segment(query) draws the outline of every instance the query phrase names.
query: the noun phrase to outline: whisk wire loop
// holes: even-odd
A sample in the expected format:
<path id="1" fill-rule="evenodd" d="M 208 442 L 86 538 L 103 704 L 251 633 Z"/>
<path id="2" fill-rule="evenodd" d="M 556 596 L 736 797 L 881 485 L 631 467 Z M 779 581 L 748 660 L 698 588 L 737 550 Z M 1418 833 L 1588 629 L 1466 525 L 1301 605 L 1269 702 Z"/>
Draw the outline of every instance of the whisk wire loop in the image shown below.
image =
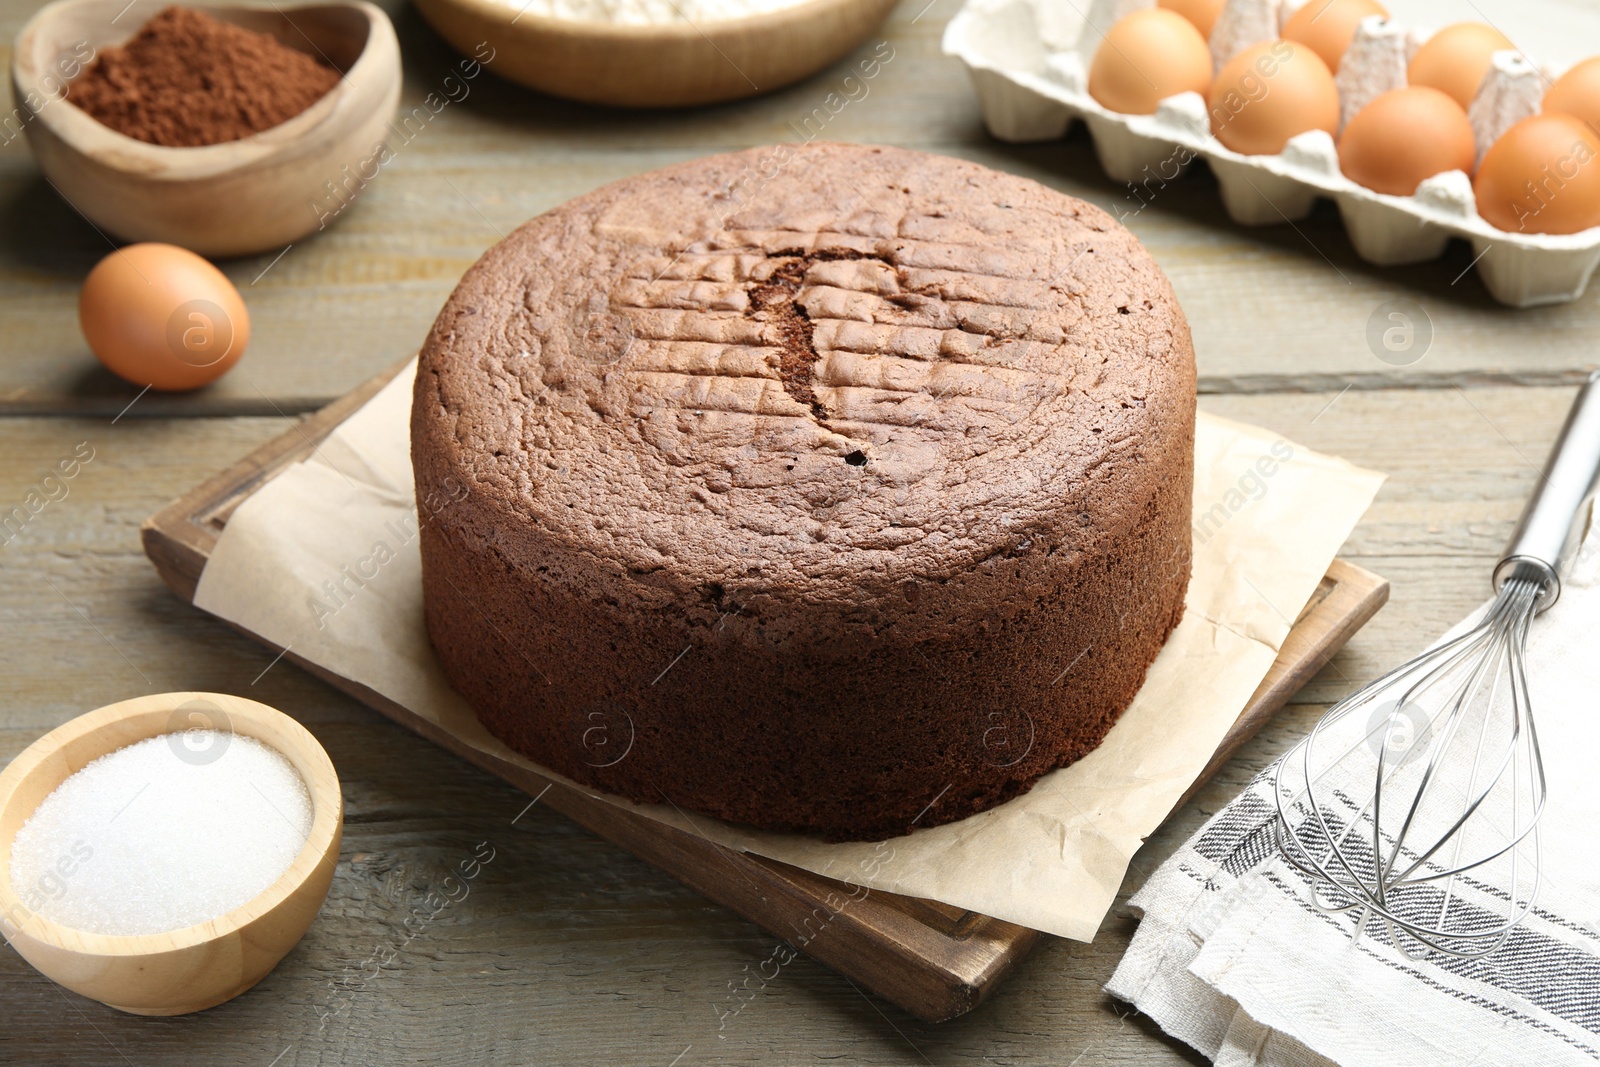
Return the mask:
<path id="1" fill-rule="evenodd" d="M 1476 626 L 1385 675 L 1334 707 L 1275 769 L 1276 833 L 1282 854 L 1312 883 L 1314 903 L 1331 914 L 1355 913 L 1357 935 L 1375 920 L 1402 951 L 1477 958 L 1497 948 L 1530 910 L 1538 883 L 1536 827 L 1547 789 L 1531 713 L 1524 656 L 1529 622 L 1545 592 L 1542 576 L 1534 572 L 1511 576 Z M 1509 868 L 1509 893 L 1467 876 L 1500 861 Z M 1365 709 L 1371 715 L 1364 729 L 1351 727 L 1352 717 Z M 1410 743 L 1395 744 L 1406 733 Z"/>
<path id="2" fill-rule="evenodd" d="M 1372 927 L 1413 958 L 1435 953 L 1462 959 L 1481 958 L 1502 946 L 1533 908 L 1542 881 L 1538 824 L 1548 796 L 1545 771 L 1533 714 L 1526 659 L 1530 620 L 1558 602 L 1562 579 L 1584 542 L 1600 481 L 1600 370 L 1580 388 L 1537 484 L 1492 575 L 1496 597 L 1476 624 L 1339 702 L 1274 768 L 1274 836 L 1283 857 L 1311 886 L 1313 903 L 1333 915 L 1354 915 L 1354 938 Z"/>

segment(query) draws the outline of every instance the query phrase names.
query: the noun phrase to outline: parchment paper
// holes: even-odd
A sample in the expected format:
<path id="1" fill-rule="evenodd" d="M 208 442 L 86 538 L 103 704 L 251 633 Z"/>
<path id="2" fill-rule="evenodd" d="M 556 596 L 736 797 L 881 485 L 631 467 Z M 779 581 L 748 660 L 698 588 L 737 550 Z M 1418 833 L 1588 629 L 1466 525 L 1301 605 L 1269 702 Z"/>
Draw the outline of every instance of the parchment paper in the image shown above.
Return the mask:
<path id="1" fill-rule="evenodd" d="M 860 885 L 938 900 L 1076 940 L 1090 941 L 1114 900 L 1130 858 L 1194 780 L 1269 668 L 1293 621 L 1378 489 L 1383 477 L 1253 428 L 1202 414 L 1198 423 L 1194 569 L 1184 618 L 1154 663 L 1135 701 L 1098 749 L 1075 764 L 1047 775 L 1027 794 L 981 814 L 886 842 L 830 844 L 802 836 L 765 833 L 664 807 L 612 802 L 716 841 Z M 425 635 L 407 429 L 414 364 L 322 443 L 312 457 L 287 469 L 250 497 L 230 518 L 198 585 L 196 605 L 386 696 L 479 749 L 533 767 L 490 736 L 443 678 Z M 356 574 L 362 582 L 331 614 L 325 585 L 344 574 Z"/>

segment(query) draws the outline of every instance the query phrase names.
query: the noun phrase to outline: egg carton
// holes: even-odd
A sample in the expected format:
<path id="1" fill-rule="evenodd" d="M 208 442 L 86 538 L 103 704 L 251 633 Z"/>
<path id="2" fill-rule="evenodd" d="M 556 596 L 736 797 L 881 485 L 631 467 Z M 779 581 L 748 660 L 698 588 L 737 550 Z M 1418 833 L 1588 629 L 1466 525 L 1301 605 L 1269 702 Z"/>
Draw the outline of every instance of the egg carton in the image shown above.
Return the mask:
<path id="1" fill-rule="evenodd" d="M 1512 233 L 1493 227 L 1478 214 L 1470 177 L 1457 169 L 1425 180 L 1411 197 L 1380 194 L 1352 182 L 1341 173 L 1334 139 L 1321 129 L 1296 136 L 1275 156 L 1247 156 L 1228 150 L 1211 134 L 1207 102 L 1193 91 L 1164 99 L 1153 115 L 1126 115 L 1102 108 L 1087 92 L 1087 70 L 1101 34 L 1130 10 L 1154 5 L 1153 0 L 1096 0 L 1085 16 L 1070 0 L 968 0 L 943 34 L 943 51 L 967 65 L 988 128 L 999 140 L 1021 143 L 1062 139 L 1080 119 L 1087 125 L 1105 173 L 1128 186 L 1128 206 L 1112 212 L 1133 215 L 1199 159 L 1205 159 L 1216 176 L 1225 208 L 1235 223 L 1250 226 L 1290 223 L 1309 215 L 1319 197 L 1336 202 L 1353 247 L 1364 260 L 1385 267 L 1439 258 L 1453 236 L 1471 243 L 1474 266 L 1488 291 L 1502 304 L 1522 308 L 1568 302 L 1581 295 L 1600 260 L 1600 226 L 1571 235 Z M 1406 64 L 1430 32 L 1373 17 L 1363 22 L 1336 75 L 1344 121 L 1380 93 L 1405 85 Z M 1500 52 L 1469 111 L 1480 156 L 1510 125 L 1537 111 L 1552 70 L 1538 68 L 1518 52 Z M 1211 46 L 1217 65 L 1252 44 L 1275 37 L 1290 11 L 1278 0 L 1229 0 L 1212 33 Z"/>

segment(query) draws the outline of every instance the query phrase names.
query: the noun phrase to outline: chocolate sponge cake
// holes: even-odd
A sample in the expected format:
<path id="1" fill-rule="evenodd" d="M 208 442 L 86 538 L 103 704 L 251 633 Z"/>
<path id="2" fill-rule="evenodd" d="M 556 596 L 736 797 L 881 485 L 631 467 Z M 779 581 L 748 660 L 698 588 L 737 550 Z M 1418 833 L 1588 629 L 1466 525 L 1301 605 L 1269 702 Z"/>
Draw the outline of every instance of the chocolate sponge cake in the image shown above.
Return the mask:
<path id="1" fill-rule="evenodd" d="M 535 761 L 593 788 L 763 827 L 852 839 L 890 836 L 969 815 L 1008 799 L 1094 748 L 1131 700 L 1182 611 L 1190 561 L 1195 377 L 1190 334 L 1167 280 L 1131 234 L 1094 206 L 971 163 L 891 148 L 820 144 L 755 150 L 694 161 L 607 186 L 528 222 L 472 266 L 441 312 L 421 354 L 411 423 L 418 497 L 452 500 L 425 521 L 421 540 L 427 628 L 448 677 L 494 735 Z"/>

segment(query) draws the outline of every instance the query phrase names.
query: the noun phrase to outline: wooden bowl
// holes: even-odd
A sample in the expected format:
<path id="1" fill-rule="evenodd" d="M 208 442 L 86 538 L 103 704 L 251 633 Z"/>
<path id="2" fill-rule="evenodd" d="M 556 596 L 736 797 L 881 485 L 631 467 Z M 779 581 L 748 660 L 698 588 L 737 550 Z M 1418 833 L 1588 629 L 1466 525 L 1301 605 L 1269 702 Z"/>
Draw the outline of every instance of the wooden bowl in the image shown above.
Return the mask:
<path id="1" fill-rule="evenodd" d="M 123 1011 L 143 1015 L 176 1015 L 211 1007 L 237 996 L 261 980 L 307 931 L 327 894 L 339 852 L 342 830 L 341 790 L 332 763 L 314 737 L 293 719 L 261 703 L 222 694 L 183 692 L 147 696 L 109 705 L 69 721 L 28 746 L 0 775 L 0 932 L 27 961 L 58 984 Z M 262 894 L 241 907 L 198 925 L 154 935 L 118 936 L 95 934 L 59 925 L 28 909 L 12 886 L 10 867 L 11 845 L 19 828 L 58 785 L 92 760 L 143 739 L 201 725 L 255 738 L 282 753 L 304 779 L 313 803 L 313 821 L 308 840 L 289 868 Z"/>
<path id="2" fill-rule="evenodd" d="M 587 103 L 644 108 L 663 108 L 724 102 L 771 91 L 797 81 L 848 55 L 887 15 L 897 0 L 810 0 L 789 8 L 738 19 L 654 26 L 623 25 L 543 17 L 496 0 L 414 0 L 423 17 L 460 52 L 484 61 L 490 71 L 542 92 Z"/>
<path id="3" fill-rule="evenodd" d="M 63 72 L 84 68 L 83 51 L 122 43 L 138 30 L 138 17 L 114 22 L 128 0 L 59 0 L 39 10 L 15 39 L 12 68 L 14 97 L 34 114 L 24 129 L 41 170 L 67 201 L 103 231 L 129 241 L 163 241 L 216 257 L 276 250 L 329 224 L 385 161 L 378 151 L 396 111 L 401 83 L 400 53 L 392 24 L 380 9 L 362 0 L 344 0 L 294 8 L 202 7 L 214 18 L 273 35 L 288 46 L 325 57 L 345 73 L 339 84 L 313 106 L 285 123 L 246 138 L 204 147 L 163 147 L 133 139 L 106 127 L 62 97 Z"/>

